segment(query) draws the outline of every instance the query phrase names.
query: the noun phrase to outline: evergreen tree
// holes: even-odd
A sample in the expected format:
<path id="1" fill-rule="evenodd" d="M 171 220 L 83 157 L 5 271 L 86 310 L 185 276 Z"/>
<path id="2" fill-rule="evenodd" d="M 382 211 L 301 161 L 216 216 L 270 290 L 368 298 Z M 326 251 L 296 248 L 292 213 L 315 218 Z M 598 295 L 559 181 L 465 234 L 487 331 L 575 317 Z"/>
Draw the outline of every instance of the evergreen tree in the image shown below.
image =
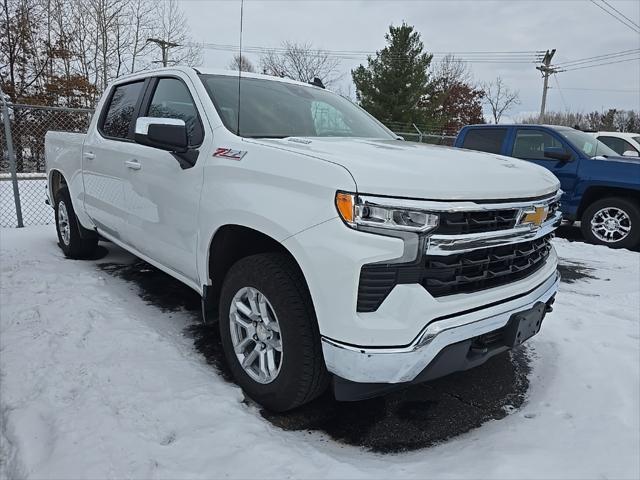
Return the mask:
<path id="1" fill-rule="evenodd" d="M 390 26 L 389 31 L 385 36 L 388 45 L 377 52 L 375 58 L 368 57 L 368 67 L 361 65 L 351 72 L 356 89 L 356 96 L 362 107 L 382 122 L 395 126 L 409 126 L 413 123 L 423 124 L 429 120 L 420 104 L 429 94 L 430 88 L 428 70 L 433 56 L 423 52 L 424 47 L 419 34 L 414 28 L 403 22 L 399 27 Z"/>

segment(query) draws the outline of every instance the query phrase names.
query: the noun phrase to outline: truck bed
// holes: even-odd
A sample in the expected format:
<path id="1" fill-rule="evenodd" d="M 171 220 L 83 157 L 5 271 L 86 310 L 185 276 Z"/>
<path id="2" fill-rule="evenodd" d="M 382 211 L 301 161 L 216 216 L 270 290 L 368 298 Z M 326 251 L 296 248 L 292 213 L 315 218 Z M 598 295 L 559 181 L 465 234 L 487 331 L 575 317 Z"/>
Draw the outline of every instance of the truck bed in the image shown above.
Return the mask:
<path id="1" fill-rule="evenodd" d="M 59 171 L 67 181 L 71 183 L 69 186 L 73 197 L 73 184 L 78 181 L 81 181 L 82 161 L 82 150 L 86 134 L 82 133 L 78 133 L 54 131 L 48 131 L 45 137 L 45 161 L 48 181 L 50 182 L 54 171 Z M 54 199 L 50 198 L 52 205 Z"/>

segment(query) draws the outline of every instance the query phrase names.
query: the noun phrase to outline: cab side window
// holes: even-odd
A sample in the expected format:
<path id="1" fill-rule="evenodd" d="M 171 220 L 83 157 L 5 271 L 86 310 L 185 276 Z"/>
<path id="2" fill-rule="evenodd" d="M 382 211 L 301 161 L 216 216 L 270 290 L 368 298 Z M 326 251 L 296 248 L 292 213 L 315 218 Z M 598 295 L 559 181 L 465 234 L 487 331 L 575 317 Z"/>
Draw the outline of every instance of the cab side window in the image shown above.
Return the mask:
<path id="1" fill-rule="evenodd" d="M 539 160 L 550 159 L 544 156 L 544 150 L 548 147 L 555 147 L 564 148 L 561 142 L 548 133 L 541 130 L 523 129 L 519 129 L 516 133 L 512 156 L 520 159 L 535 160 Z"/>
<path id="2" fill-rule="evenodd" d="M 111 96 L 103 118 L 101 127 L 100 129 L 104 136 L 119 139 L 124 139 L 128 138 L 135 109 L 144 85 L 144 81 L 140 81 L 116 86 Z"/>
<path id="3" fill-rule="evenodd" d="M 501 152 L 503 142 L 507 133 L 507 129 L 503 128 L 478 128 L 476 129 L 471 129 L 465 136 L 463 143 L 462 148 L 498 154 Z"/>
<path id="4" fill-rule="evenodd" d="M 190 146 L 199 146 L 203 141 L 204 137 L 203 128 L 198 113 L 197 108 L 186 85 L 181 80 L 174 78 L 160 78 L 158 81 L 146 114 L 148 117 L 181 119 L 185 122 Z"/>

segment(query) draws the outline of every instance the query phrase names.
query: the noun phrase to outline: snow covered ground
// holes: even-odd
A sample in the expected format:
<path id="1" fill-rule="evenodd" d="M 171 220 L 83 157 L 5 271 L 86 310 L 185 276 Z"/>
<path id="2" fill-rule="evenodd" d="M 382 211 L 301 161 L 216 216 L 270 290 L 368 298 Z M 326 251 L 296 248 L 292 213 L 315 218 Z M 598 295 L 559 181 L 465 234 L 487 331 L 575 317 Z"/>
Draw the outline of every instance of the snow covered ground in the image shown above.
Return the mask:
<path id="1" fill-rule="evenodd" d="M 207 362 L 184 333 L 195 322 L 193 312 L 172 310 L 150 304 L 134 283 L 109 272 L 109 265 L 133 262 L 132 257 L 108 243 L 109 255 L 98 261 L 66 261 L 56 245 L 54 226 L 0 230 L 0 350 L 1 384 L 0 477 L 15 478 L 451 478 L 640 478 L 640 254 L 556 240 L 565 278 L 553 314 L 546 319 L 541 333 L 530 341 L 529 389 L 525 403 L 501 420 L 492 420 L 469 432 L 432 447 L 406 453 L 382 454 L 347 445 L 316 431 L 285 431 L 272 424 Z"/>

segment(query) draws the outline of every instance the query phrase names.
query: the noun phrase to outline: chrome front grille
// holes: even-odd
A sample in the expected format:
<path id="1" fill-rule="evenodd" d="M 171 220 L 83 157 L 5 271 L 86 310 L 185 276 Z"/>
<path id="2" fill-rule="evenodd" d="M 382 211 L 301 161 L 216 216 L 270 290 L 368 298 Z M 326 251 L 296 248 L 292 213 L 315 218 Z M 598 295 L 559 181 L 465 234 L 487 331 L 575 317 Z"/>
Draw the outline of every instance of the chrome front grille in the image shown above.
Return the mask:
<path id="1" fill-rule="evenodd" d="M 544 265 L 552 249 L 550 242 L 554 231 L 560 224 L 559 199 L 562 192 L 557 192 L 553 196 L 538 200 L 511 201 L 494 203 L 415 201 L 423 210 L 437 212 L 439 219 L 439 227 L 424 238 L 424 246 L 413 261 L 377 263 L 362 266 L 359 279 L 357 306 L 357 312 L 375 312 L 397 284 L 419 284 L 434 297 L 476 292 L 509 284 L 531 275 Z M 533 210 L 538 211 L 541 206 L 549 211 L 545 218 L 526 222 L 521 220 Z"/>
<path id="2" fill-rule="evenodd" d="M 449 235 L 465 234 L 492 231 L 509 229 L 514 227 L 519 215 L 519 209 L 510 209 L 506 210 L 476 211 L 446 212 L 440 214 L 439 224 L 434 233 Z"/>

